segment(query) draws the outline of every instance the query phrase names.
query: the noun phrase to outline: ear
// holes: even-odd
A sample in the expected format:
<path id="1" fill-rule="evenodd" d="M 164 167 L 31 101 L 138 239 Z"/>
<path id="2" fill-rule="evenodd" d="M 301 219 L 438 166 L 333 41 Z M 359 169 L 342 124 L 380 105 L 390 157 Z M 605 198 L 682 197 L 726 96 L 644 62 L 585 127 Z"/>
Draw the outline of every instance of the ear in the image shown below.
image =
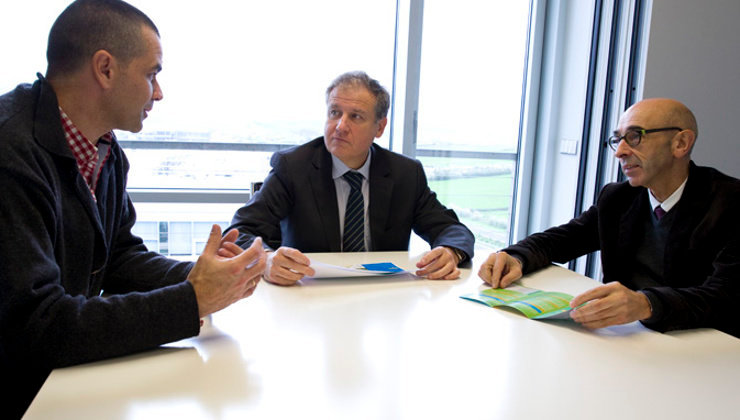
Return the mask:
<path id="1" fill-rule="evenodd" d="M 380 138 L 382 135 L 387 124 L 387 117 L 385 117 L 379 121 L 378 129 L 376 133 L 375 138 Z"/>
<path id="2" fill-rule="evenodd" d="M 102 89 L 107 89 L 111 87 L 114 79 L 118 74 L 118 68 L 116 59 L 108 52 L 104 50 L 99 50 L 94 53 L 91 61 L 93 76 Z"/>
<path id="3" fill-rule="evenodd" d="M 674 137 L 672 145 L 672 151 L 675 158 L 682 158 L 690 155 L 691 151 L 696 140 L 696 134 L 691 130 L 687 129 L 680 132 Z"/>

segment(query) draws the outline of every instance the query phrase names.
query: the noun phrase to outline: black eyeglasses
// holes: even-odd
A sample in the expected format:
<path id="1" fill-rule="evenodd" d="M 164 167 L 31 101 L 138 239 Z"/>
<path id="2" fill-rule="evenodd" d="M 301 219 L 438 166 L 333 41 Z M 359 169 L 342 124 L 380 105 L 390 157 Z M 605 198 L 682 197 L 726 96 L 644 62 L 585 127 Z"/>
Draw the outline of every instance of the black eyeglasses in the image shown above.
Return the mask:
<path id="1" fill-rule="evenodd" d="M 674 130 L 683 131 L 683 129 L 676 127 L 663 127 L 665 128 L 647 129 L 633 129 L 626 131 L 624 135 L 620 136 L 614 135 L 607 139 L 608 144 L 612 150 L 616 151 L 619 143 L 624 139 L 630 147 L 635 147 L 639 145 L 643 136 L 651 133 Z"/>

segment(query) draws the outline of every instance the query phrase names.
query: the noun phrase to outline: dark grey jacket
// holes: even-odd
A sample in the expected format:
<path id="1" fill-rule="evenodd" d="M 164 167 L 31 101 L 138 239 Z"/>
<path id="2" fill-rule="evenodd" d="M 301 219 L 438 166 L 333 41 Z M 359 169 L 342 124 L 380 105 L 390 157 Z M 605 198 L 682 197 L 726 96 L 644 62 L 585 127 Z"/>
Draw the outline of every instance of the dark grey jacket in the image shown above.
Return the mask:
<path id="1" fill-rule="evenodd" d="M 199 332 L 198 308 L 193 288 L 185 279 L 192 264 L 176 262 L 147 251 L 141 240 L 130 232 L 135 220 L 134 209 L 125 191 L 128 163 L 122 150 L 114 140 L 111 154 L 100 175 L 95 202 L 77 168 L 75 159 L 65 140 L 56 96 L 48 82 L 41 78 L 33 85 L 20 85 L 13 91 L 0 97 L 0 376 L 10 390 L 0 394 L 4 415 L 20 416 L 52 369 L 131 353 L 195 335 Z"/>

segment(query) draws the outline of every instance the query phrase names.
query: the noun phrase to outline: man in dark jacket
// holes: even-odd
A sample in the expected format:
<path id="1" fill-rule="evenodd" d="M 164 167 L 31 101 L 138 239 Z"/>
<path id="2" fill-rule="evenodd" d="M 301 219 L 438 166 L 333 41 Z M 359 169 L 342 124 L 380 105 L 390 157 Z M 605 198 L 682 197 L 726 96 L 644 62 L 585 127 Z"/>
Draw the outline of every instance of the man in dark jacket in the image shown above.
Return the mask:
<path id="1" fill-rule="evenodd" d="M 270 282 L 291 286 L 304 276 L 314 274 L 304 252 L 346 252 L 407 250 L 412 229 L 433 248 L 417 263 L 417 275 L 433 279 L 454 279 L 460 276 L 458 265 L 470 260 L 473 256 L 474 236 L 458 219 L 455 213 L 441 204 L 429 187 L 420 162 L 384 149 L 373 143 L 385 130 L 390 99 L 388 91 L 362 71 L 340 74 L 326 90 L 327 116 L 323 136 L 297 147 L 275 153 L 271 160 L 272 169 L 261 188 L 248 203 L 236 212 L 231 226 L 240 230 L 239 245 L 247 246 L 257 236 L 264 238 L 270 249 L 265 277 Z"/>
<path id="2" fill-rule="evenodd" d="M 740 294 L 740 181 L 710 168 L 696 166 L 689 158 L 697 136 L 697 125 L 692 112 L 680 102 L 668 99 L 646 99 L 630 107 L 621 118 L 618 128 L 609 140 L 628 182 L 606 185 L 593 207 L 568 223 L 530 236 L 516 244 L 490 256 L 480 269 L 480 277 L 494 287 L 506 287 L 525 274 L 555 262 L 562 263 L 597 250 L 601 251 L 604 284 L 575 297 L 570 307 L 588 304 L 571 312 L 571 318 L 589 328 L 598 328 L 637 321 L 657 331 L 707 327 L 715 328 L 740 337 L 740 326 L 736 312 Z"/>
<path id="3" fill-rule="evenodd" d="M 0 96 L 0 315 L 0 377 L 7 386 L 0 399 L 4 418 L 20 418 L 52 369 L 132 353 L 199 334 L 199 319 L 251 294 L 264 268 L 265 257 L 259 239 L 255 246 L 231 258 L 218 257 L 219 247 L 235 247 L 236 230 L 222 238 L 220 228 L 215 224 L 202 256 L 195 263 L 177 262 L 148 251 L 139 238 L 130 233 L 135 221 L 134 209 L 125 189 L 128 163 L 111 130 L 118 129 L 138 132 L 146 115 L 163 95 L 156 77 L 161 68 L 161 47 L 156 27 L 142 12 L 119 0 L 76 0 L 58 17 L 49 34 L 47 77 Z"/>

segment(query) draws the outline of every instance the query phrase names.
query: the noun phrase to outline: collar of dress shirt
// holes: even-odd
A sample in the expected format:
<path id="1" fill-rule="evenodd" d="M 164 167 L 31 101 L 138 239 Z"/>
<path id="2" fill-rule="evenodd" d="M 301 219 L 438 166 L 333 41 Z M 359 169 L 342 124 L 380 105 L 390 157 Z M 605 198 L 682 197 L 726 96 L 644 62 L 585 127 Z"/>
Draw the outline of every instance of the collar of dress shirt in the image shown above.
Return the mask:
<path id="1" fill-rule="evenodd" d="M 76 160 L 78 169 L 95 199 L 95 190 L 99 173 L 99 168 L 104 165 L 110 154 L 110 145 L 113 139 L 113 133 L 109 132 L 105 134 L 98 140 L 98 148 L 88 140 L 78 129 L 74 123 L 64 111 L 61 107 L 58 107 L 66 140 Z"/>
<path id="2" fill-rule="evenodd" d="M 90 142 L 78 129 L 61 107 L 59 108 L 62 124 L 67 142 L 77 162 L 78 168 L 84 179 L 90 184 L 90 179 L 98 159 L 98 154 L 97 147 Z"/>
<path id="3" fill-rule="evenodd" d="M 331 155 L 333 165 L 332 166 L 332 178 L 335 180 L 343 176 L 347 172 L 353 170 L 343 163 L 340 159 L 333 155 Z M 369 151 L 368 156 L 364 164 L 359 168 L 356 171 L 360 173 L 364 176 L 365 180 L 369 180 L 369 172 L 370 164 L 372 156 L 372 147 Z"/>
<path id="4" fill-rule="evenodd" d="M 649 197 L 652 209 L 654 210 L 659 204 L 663 210 L 667 213 L 680 199 L 685 188 L 688 178 L 688 176 L 683 182 L 667 199 L 662 202 L 660 202 L 655 198 L 651 192 L 649 192 Z"/>

